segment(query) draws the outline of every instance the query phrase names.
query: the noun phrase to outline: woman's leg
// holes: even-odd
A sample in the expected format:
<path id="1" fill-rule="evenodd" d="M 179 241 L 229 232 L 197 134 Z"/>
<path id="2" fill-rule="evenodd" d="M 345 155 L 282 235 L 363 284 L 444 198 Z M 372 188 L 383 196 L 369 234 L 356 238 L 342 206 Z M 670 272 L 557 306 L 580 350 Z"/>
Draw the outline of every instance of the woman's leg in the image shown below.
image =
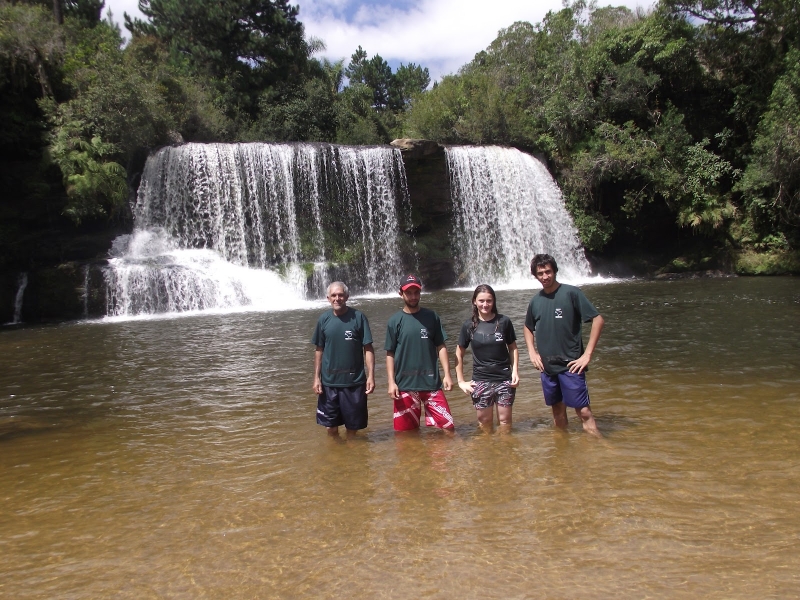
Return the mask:
<path id="1" fill-rule="evenodd" d="M 489 432 L 493 432 L 493 421 L 494 419 L 493 408 L 494 407 L 490 406 L 486 408 L 476 408 L 477 417 L 479 425 L 484 431 Z"/>
<path id="2" fill-rule="evenodd" d="M 497 404 L 497 408 L 498 420 L 500 427 L 510 429 L 512 422 L 512 405 L 503 405 Z"/>

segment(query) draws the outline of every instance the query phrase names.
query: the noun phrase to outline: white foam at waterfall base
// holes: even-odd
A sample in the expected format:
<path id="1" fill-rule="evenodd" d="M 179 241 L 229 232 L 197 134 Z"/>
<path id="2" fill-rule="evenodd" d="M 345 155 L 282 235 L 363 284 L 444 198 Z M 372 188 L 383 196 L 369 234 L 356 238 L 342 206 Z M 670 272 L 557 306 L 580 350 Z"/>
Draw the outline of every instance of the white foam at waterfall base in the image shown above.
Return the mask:
<path id="1" fill-rule="evenodd" d="M 600 285 L 622 281 L 618 278 L 598 276 L 575 276 L 568 274 L 563 277 L 560 270 L 557 277 L 558 282 L 569 284 L 579 287 L 590 285 Z M 541 284 L 531 275 L 526 278 L 518 278 L 510 281 L 490 284 L 495 291 L 514 290 L 532 290 L 534 291 L 542 289 Z M 476 286 L 471 285 L 449 288 L 451 291 L 472 293 Z"/>
<path id="2" fill-rule="evenodd" d="M 305 300 L 301 286 L 304 280 L 299 266 L 293 265 L 286 268 L 288 282 L 277 273 L 269 270 L 253 269 L 230 263 L 211 249 L 184 249 L 162 229 L 154 228 L 119 237 L 114 243 L 106 273 L 108 296 L 107 319 L 153 318 L 161 316 L 189 315 L 199 313 L 220 313 L 250 311 L 280 311 L 315 306 L 320 303 Z"/>

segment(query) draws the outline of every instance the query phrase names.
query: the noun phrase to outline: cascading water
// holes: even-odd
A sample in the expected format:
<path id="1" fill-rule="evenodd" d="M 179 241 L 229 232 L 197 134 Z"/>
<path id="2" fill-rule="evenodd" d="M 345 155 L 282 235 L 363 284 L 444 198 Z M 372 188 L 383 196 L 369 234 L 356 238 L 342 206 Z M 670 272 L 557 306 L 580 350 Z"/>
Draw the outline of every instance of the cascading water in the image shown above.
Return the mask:
<path id="1" fill-rule="evenodd" d="M 545 252 L 553 255 L 559 265 L 559 275 L 566 280 L 585 279 L 591 271 L 578 239 L 576 230 L 566 209 L 559 189 L 544 164 L 535 158 L 512 148 L 490 147 L 447 147 L 446 153 L 454 210 L 454 252 L 460 281 L 468 285 L 483 283 L 513 284 L 519 282 L 527 286 L 531 283 L 530 260 L 535 254 Z"/>
<path id="2" fill-rule="evenodd" d="M 21 323 L 22 308 L 24 295 L 28 282 L 28 276 L 27 272 L 22 272 L 18 277 L 17 283 L 18 283 L 17 291 L 15 295 L 13 318 L 7 325 L 16 325 Z"/>
<path id="3" fill-rule="evenodd" d="M 393 290 L 401 271 L 398 215 L 409 211 L 409 198 L 400 151 L 389 147 L 351 147 L 316 144 L 251 144 L 189 144 L 161 149 L 147 160 L 134 208 L 135 231 L 116 240 L 106 275 L 109 315 L 129 315 L 216 309 L 247 308 L 271 310 L 301 305 L 305 296 L 322 297 L 331 278 L 343 278 L 359 292 L 381 293 Z"/>

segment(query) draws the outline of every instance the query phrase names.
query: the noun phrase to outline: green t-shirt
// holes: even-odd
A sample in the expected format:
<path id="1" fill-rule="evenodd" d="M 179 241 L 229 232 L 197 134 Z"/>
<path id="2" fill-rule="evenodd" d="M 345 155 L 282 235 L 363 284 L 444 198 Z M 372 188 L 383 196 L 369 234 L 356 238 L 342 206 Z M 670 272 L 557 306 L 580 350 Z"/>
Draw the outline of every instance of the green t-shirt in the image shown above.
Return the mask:
<path id="1" fill-rule="evenodd" d="M 368 321 L 365 315 L 358 310 L 349 307 L 344 315 L 336 316 L 331 308 L 321 315 L 310 343 L 323 348 L 323 354 L 320 378 L 323 385 L 327 387 L 351 387 L 366 383 L 364 364 L 363 346 L 373 343 Z"/>
<path id="2" fill-rule="evenodd" d="M 582 323 L 590 321 L 600 313 L 579 289 L 567 284 L 562 284 L 551 294 L 546 294 L 543 289 L 531 299 L 526 315 L 525 326 L 534 333 L 537 350 L 541 357 L 547 374 L 555 375 L 567 371 L 567 363 L 580 357 L 584 350 L 581 329 Z"/>
<path id="3" fill-rule="evenodd" d="M 388 322 L 385 343 L 385 351 L 394 353 L 395 381 L 401 391 L 434 391 L 441 388 L 442 382 L 439 370 L 437 348 L 443 344 L 447 338 L 437 312 L 421 307 L 418 312 L 411 314 L 400 311 L 391 316 Z"/>

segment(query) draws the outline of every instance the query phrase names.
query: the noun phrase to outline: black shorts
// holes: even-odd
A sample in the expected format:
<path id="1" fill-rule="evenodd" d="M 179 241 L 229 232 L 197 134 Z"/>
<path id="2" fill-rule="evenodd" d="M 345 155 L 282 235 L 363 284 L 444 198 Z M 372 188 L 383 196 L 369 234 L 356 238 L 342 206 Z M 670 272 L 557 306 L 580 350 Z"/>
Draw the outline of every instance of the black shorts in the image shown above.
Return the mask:
<path id="1" fill-rule="evenodd" d="M 318 395 L 318 405 L 316 413 L 317 424 L 327 427 L 337 427 L 344 424 L 347 430 L 359 430 L 367 427 L 368 419 L 366 386 L 363 384 L 358 386 L 339 388 L 323 386 L 323 393 Z"/>

